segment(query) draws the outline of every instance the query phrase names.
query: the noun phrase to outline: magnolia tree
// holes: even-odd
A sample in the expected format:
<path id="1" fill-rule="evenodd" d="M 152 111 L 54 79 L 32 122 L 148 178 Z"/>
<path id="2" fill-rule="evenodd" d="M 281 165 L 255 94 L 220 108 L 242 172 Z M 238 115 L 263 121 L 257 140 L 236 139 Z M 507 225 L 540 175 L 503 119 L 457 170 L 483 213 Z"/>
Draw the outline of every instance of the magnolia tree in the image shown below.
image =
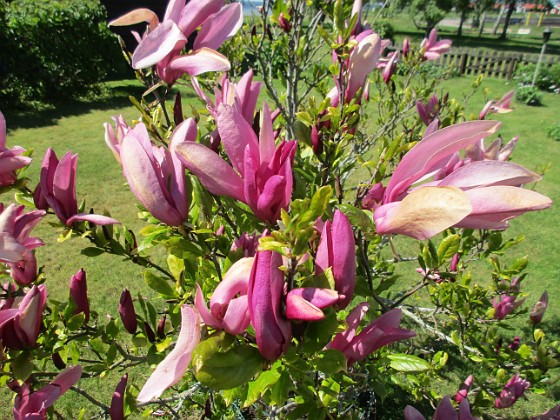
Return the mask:
<path id="1" fill-rule="evenodd" d="M 539 326 L 549 301 L 546 291 L 527 317 L 532 334 L 508 340 L 512 315 L 523 314 L 526 258 L 503 260 L 519 239 L 504 239 L 509 220 L 529 211 L 547 209 L 552 201 L 533 189 L 540 175 L 508 160 L 518 138 L 503 145 L 493 113 L 509 112 L 512 93 L 487 103 L 476 120 L 466 116 L 461 102 L 434 94 L 439 81 L 423 69 L 452 46 L 434 31 L 417 47 L 406 40 L 400 49 L 379 37 L 361 15 L 361 4 L 264 1 L 260 18 L 243 25 L 242 4 L 213 0 L 170 1 L 162 22 L 148 9 L 137 9 L 115 20 L 112 25 L 148 24 L 129 60 L 148 91 L 134 102 L 141 116 L 134 122 L 117 115 L 105 127 L 105 140 L 125 178 L 135 196 L 145 225 L 137 234 L 106 214 L 97 214 L 76 203 L 77 156 L 68 151 L 60 160 L 51 148 L 44 157 L 38 185 L 24 176 L 31 157 L 20 147 L 7 148 L 5 118 L 0 117 L 0 180 L 3 190 L 14 190 L 17 203 L 0 205 L 0 256 L 3 280 L 0 304 L 2 380 L 14 393 L 13 413 L 16 420 L 60 415 L 54 402 L 69 389 L 90 414 L 120 419 L 141 413 L 180 418 L 191 415 L 302 418 L 367 417 L 465 419 L 493 410 L 507 409 L 533 388 L 541 389 L 558 363 L 558 343 L 550 343 Z M 117 303 L 120 319 L 107 318 L 89 306 L 85 268 L 71 277 L 68 301 L 48 301 L 48 284 L 33 251 L 44 243 L 32 235 L 33 227 L 48 219 L 64 238 L 84 237 L 92 244 L 82 252 L 93 257 L 106 253 L 145 267 L 145 281 L 161 299 L 149 299 L 125 289 Z M 114 395 L 90 394 L 82 386 L 88 379 L 105 376 L 117 371 Z M 205 106 L 188 112 L 174 86 L 193 91 Z M 483 280 L 472 270 L 489 260 L 492 272 Z M 535 418 L 557 418 L 559 406 Z M 445 386 L 434 386 L 442 378 L 462 378 Z"/>

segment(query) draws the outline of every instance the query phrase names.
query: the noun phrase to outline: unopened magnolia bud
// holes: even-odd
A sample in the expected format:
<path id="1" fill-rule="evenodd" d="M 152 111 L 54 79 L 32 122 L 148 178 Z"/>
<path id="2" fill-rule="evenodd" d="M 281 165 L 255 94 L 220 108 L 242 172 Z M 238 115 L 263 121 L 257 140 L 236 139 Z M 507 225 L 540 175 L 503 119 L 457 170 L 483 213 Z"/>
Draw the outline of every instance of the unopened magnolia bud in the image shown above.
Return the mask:
<path id="1" fill-rule="evenodd" d="M 157 334 L 158 338 L 162 340 L 165 339 L 165 329 L 166 319 L 166 315 L 164 315 L 159 322 L 157 328 Z"/>
<path id="2" fill-rule="evenodd" d="M 119 313 L 122 321 L 125 328 L 130 334 L 134 334 L 137 329 L 137 325 L 136 314 L 134 308 L 133 302 L 130 293 L 127 289 L 124 289 L 121 295 L 119 306 Z"/>

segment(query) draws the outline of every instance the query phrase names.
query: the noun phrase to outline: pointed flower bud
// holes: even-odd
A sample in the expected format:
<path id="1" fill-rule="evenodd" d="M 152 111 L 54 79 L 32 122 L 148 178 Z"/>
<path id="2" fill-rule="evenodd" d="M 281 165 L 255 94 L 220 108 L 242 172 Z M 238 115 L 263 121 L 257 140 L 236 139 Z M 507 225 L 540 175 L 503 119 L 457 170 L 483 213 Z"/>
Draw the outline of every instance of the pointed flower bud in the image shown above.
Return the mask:
<path id="1" fill-rule="evenodd" d="M 530 312 L 530 318 L 534 325 L 538 324 L 541 322 L 548 305 L 548 293 L 546 290 L 541 296 L 541 297 Z"/>
<path id="2" fill-rule="evenodd" d="M 324 224 L 316 257 L 316 270 L 317 274 L 323 273 L 328 267 L 332 267 L 332 270 L 335 281 L 335 289 L 340 295 L 341 299 L 339 303 L 339 308 L 345 308 L 353 298 L 356 274 L 355 243 L 352 227 L 347 217 L 340 210 L 336 210 L 332 222 L 328 221 Z"/>
<path id="3" fill-rule="evenodd" d="M 409 53 L 410 49 L 410 42 L 408 38 L 406 38 L 403 40 L 403 44 L 402 51 L 404 57 L 407 57 Z"/>
<path id="4" fill-rule="evenodd" d="M 521 301 L 516 301 L 516 296 L 504 294 L 497 297 L 493 299 L 492 304 L 495 310 L 494 315 L 494 319 L 502 320 L 520 306 L 524 303 L 525 299 L 519 300 Z"/>
<path id="5" fill-rule="evenodd" d="M 74 314 L 79 314 L 77 313 L 83 312 L 85 316 L 85 323 L 88 324 L 90 316 L 90 311 L 88 299 L 87 290 L 86 274 L 84 270 L 80 269 L 76 274 L 71 277 L 70 284 L 70 296 L 74 301 L 76 305 L 76 309 Z"/>
<path id="6" fill-rule="evenodd" d="M 128 378 L 128 374 L 125 374 L 120 380 L 114 392 L 112 397 L 111 404 L 109 412 L 111 420 L 125 420 L 124 411 L 124 399 Z"/>
<path id="7" fill-rule="evenodd" d="M 125 328 L 130 334 L 134 334 L 137 329 L 137 321 L 133 303 L 132 298 L 130 292 L 126 289 L 124 289 L 121 295 L 119 306 L 119 313 L 122 321 Z"/>
<path id="8" fill-rule="evenodd" d="M 467 395 L 472 385 L 474 379 L 473 375 L 469 375 L 466 379 L 461 385 L 454 398 L 457 403 L 461 403 L 463 400 L 467 398 Z"/>
<path id="9" fill-rule="evenodd" d="M 281 28 L 285 33 L 289 33 L 291 30 L 292 26 L 291 21 L 287 18 L 286 17 L 283 12 L 281 12 L 278 19 L 279 25 Z"/>

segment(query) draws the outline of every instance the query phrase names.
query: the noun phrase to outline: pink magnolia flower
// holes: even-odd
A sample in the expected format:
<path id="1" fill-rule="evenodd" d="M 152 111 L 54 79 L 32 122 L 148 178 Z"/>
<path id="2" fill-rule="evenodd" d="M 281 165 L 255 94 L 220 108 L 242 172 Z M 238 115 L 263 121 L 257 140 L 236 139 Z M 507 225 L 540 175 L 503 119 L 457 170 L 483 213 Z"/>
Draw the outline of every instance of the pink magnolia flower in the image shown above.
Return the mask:
<path id="1" fill-rule="evenodd" d="M 530 313 L 530 318 L 534 325 L 535 325 L 541 322 L 548 305 L 548 293 L 546 290 L 541 296 L 539 300 L 535 305 Z"/>
<path id="2" fill-rule="evenodd" d="M 187 305 L 181 305 L 181 325 L 178 338 L 174 348 L 157 367 L 143 387 L 137 398 L 139 402 L 144 403 L 158 397 L 168 388 L 172 386 L 181 380 L 191 360 L 193 351 L 200 341 L 200 321 L 198 313 L 195 309 Z"/>
<path id="3" fill-rule="evenodd" d="M 457 403 L 460 403 L 467 398 L 468 393 L 472 385 L 474 379 L 473 375 L 469 375 L 466 379 L 461 385 L 454 398 Z"/>
<path id="4" fill-rule="evenodd" d="M 111 420 L 125 420 L 124 411 L 124 398 L 127 384 L 128 380 L 128 374 L 124 374 L 118 384 L 113 394 L 112 398 L 109 412 Z"/>
<path id="5" fill-rule="evenodd" d="M 559 417 L 560 419 L 560 404 L 559 404 L 542 414 L 534 417 L 531 417 L 531 420 L 558 420 Z"/>
<path id="6" fill-rule="evenodd" d="M 90 315 L 90 310 L 87 292 L 86 272 L 81 268 L 76 274 L 71 277 L 70 284 L 70 296 L 75 303 L 76 307 L 74 314 L 77 314 L 81 312 L 85 314 L 85 321 L 86 325 L 89 321 Z"/>
<path id="7" fill-rule="evenodd" d="M 130 334 L 134 334 L 137 329 L 137 323 L 136 314 L 130 292 L 125 288 L 121 294 L 118 310 L 121 320 L 125 328 Z"/>
<path id="8" fill-rule="evenodd" d="M 520 188 L 520 185 L 541 180 L 539 175 L 513 163 L 500 161 L 482 161 L 470 162 L 453 171 L 442 178 L 410 189 L 414 183 L 424 180 L 437 173 L 456 157 L 457 152 L 483 139 L 497 130 L 501 123 L 493 121 L 473 121 L 451 126 L 432 132 L 410 150 L 401 161 L 395 170 L 385 192 L 382 205 L 375 210 L 374 217 L 378 234 L 399 233 L 421 240 L 426 239 L 452 226 L 473 229 L 504 229 L 508 227 L 508 221 L 528 211 L 540 210 L 550 207 L 552 203 L 550 199 L 534 191 Z"/>
<path id="9" fill-rule="evenodd" d="M 288 15 L 288 19 L 282 11 L 279 16 L 278 21 L 280 27 L 285 33 L 289 33 L 291 31 L 292 25 Z"/>
<path id="10" fill-rule="evenodd" d="M 440 106 L 436 93 L 430 97 L 430 98 L 425 104 L 420 101 L 417 101 L 416 107 L 421 120 L 428 126 L 435 120 L 439 113 Z"/>
<path id="11" fill-rule="evenodd" d="M 410 42 L 408 38 L 405 38 L 403 41 L 402 53 L 404 57 L 407 57 L 409 53 L 410 49 Z"/>
<path id="12" fill-rule="evenodd" d="M 323 273 L 328 267 L 332 267 L 332 270 L 335 281 L 335 289 L 340 295 L 339 307 L 344 308 L 349 304 L 352 299 L 354 292 L 356 273 L 355 242 L 352 227 L 346 215 L 337 209 L 334 214 L 333 221 L 328 220 L 324 225 L 322 229 L 321 238 L 317 251 L 316 258 L 316 270 L 317 274 Z"/>
<path id="13" fill-rule="evenodd" d="M 521 341 L 521 337 L 516 335 L 508 346 L 512 351 L 515 351 L 519 349 Z"/>
<path id="14" fill-rule="evenodd" d="M 31 158 L 25 156 L 21 156 L 26 150 L 16 145 L 13 149 L 8 149 L 6 146 L 6 122 L 2 113 L 0 111 L 0 187 L 12 185 L 17 179 L 15 171 L 24 167 L 31 163 Z"/>
<path id="15" fill-rule="evenodd" d="M 260 238 L 267 235 L 269 231 L 265 230 L 262 234 L 258 234 L 255 232 L 252 234 L 244 233 L 237 239 L 233 242 L 229 252 L 235 252 L 240 249 L 243 253 L 243 257 L 254 257 L 258 247 Z"/>
<path id="16" fill-rule="evenodd" d="M 31 392 L 29 386 L 26 382 L 18 389 L 14 404 L 13 412 L 14 420 L 43 419 L 47 419 L 46 410 L 55 403 L 58 398 L 79 381 L 82 373 L 82 366 L 75 366 L 66 369 L 60 373 L 48 384 L 36 391 Z"/>
<path id="17" fill-rule="evenodd" d="M 478 418 L 474 418 L 471 414 L 470 410 L 470 406 L 467 399 L 464 399 L 459 405 L 459 413 L 455 412 L 449 396 L 445 396 L 440 402 L 433 416 L 433 420 L 478 420 Z M 411 406 L 407 406 L 404 411 L 404 420 L 425 420 L 425 418 L 418 410 Z"/>
<path id="18" fill-rule="evenodd" d="M 392 76 L 395 72 L 396 70 L 396 66 L 399 54 L 397 50 L 391 54 L 391 55 L 388 61 L 384 67 L 382 74 L 383 79 L 386 84 L 389 82 Z"/>
<path id="19" fill-rule="evenodd" d="M 512 111 L 511 105 L 511 101 L 516 91 L 513 90 L 506 93 L 500 100 L 496 101 L 492 100 L 486 103 L 486 104 L 479 114 L 479 119 L 484 120 L 488 113 L 507 113 Z"/>
<path id="20" fill-rule="evenodd" d="M 196 124 L 193 119 L 188 119 L 176 127 L 171 136 L 169 148 L 155 146 L 151 143 L 147 129 L 143 123 L 139 123 L 125 135 L 120 147 L 120 158 L 122 162 L 123 171 L 132 192 L 147 210 L 157 219 L 171 226 L 180 226 L 187 217 L 188 206 L 185 182 L 184 167 L 175 153 L 175 149 L 183 142 L 195 142 L 197 131 Z"/>
<path id="21" fill-rule="evenodd" d="M 524 303 L 525 299 L 519 300 L 521 301 L 516 301 L 516 296 L 504 294 L 497 297 L 493 299 L 492 304 L 495 310 L 494 315 L 494 319 L 502 320 L 520 306 Z"/>
<path id="22" fill-rule="evenodd" d="M 40 182 L 35 191 L 34 196 L 34 201 L 37 208 L 46 210 L 50 207 L 59 219 L 68 226 L 80 221 L 87 221 L 99 225 L 116 224 L 120 223 L 112 218 L 100 215 L 85 213 L 78 213 L 76 193 L 76 173 L 78 154 L 74 155 L 70 152 L 66 153 L 59 162 L 56 154 L 52 148 L 48 148 L 42 165 L 40 177 Z"/>
<path id="23" fill-rule="evenodd" d="M 242 24 L 243 17 L 241 3 L 232 3 L 224 6 L 224 0 L 191 0 L 187 4 L 186 0 L 171 0 L 168 4 L 163 21 L 159 22 L 157 15 L 148 9 L 136 9 L 111 22 L 112 26 L 124 26 L 142 22 L 149 22 L 149 32 L 141 41 L 132 56 L 132 67 L 137 70 L 155 65 L 158 76 L 166 83 L 172 84 L 184 74 L 194 76 L 210 71 L 227 71 L 230 67 L 229 60 L 215 50 L 238 31 Z M 180 53 L 187 43 L 189 36 L 199 28 L 192 51 L 185 55 Z"/>
<path id="24" fill-rule="evenodd" d="M 9 306 L 5 304 L 0 311 L 0 338 L 4 346 L 10 349 L 19 349 L 33 347 L 36 343 L 40 330 L 43 310 L 46 302 L 47 292 L 44 284 L 39 286 L 33 286 L 21 299 L 16 299 L 11 302 L 8 302 Z M 16 308 L 11 306 L 17 305 Z"/>
<path id="25" fill-rule="evenodd" d="M 380 183 L 377 183 L 372 186 L 363 199 L 361 205 L 363 209 L 367 209 L 373 211 L 381 204 L 383 197 L 386 188 Z"/>
<path id="26" fill-rule="evenodd" d="M 11 277 L 20 285 L 24 286 L 29 284 L 34 281 L 37 275 L 37 264 L 35 256 L 32 250 L 44 244 L 39 238 L 29 236 L 31 231 L 39 222 L 46 213 L 42 210 L 35 210 L 24 214 L 25 207 L 12 204 L 5 208 L 0 202 L 0 261 L 5 262 L 10 269 Z"/>
<path id="27" fill-rule="evenodd" d="M 449 51 L 451 47 L 452 41 L 448 39 L 444 39 L 437 41 L 438 34 L 436 28 L 431 30 L 428 38 L 424 38 L 420 46 L 422 52 L 424 60 L 437 60 L 443 54 Z"/>
<path id="28" fill-rule="evenodd" d="M 217 125 L 224 148 L 231 162 L 231 166 L 217 154 L 202 144 L 194 142 L 183 142 L 176 147 L 179 158 L 190 171 L 197 176 L 202 184 L 213 194 L 225 195 L 246 203 L 260 219 L 269 223 L 276 223 L 282 209 L 287 209 L 290 202 L 293 184 L 292 165 L 295 153 L 296 141 L 282 141 L 275 146 L 271 115 L 266 103 L 263 108 L 259 139 L 244 117 L 238 107 L 221 104 L 218 109 Z"/>
<path id="29" fill-rule="evenodd" d="M 217 329 L 222 329 L 230 334 L 235 335 L 239 334 L 246 330 L 250 322 L 248 303 L 247 291 L 249 279 L 253 264 L 254 257 L 240 259 L 231 266 L 220 283 L 216 288 L 210 300 L 210 312 L 205 303 L 201 288 L 197 283 L 196 287 L 195 306 L 198 311 L 203 322 L 210 327 Z"/>
<path id="30" fill-rule="evenodd" d="M 509 380 L 501 392 L 499 397 L 495 400 L 495 408 L 507 408 L 512 406 L 524 393 L 526 389 L 530 387 L 530 383 L 528 381 L 521 379 L 518 373 Z"/>
<path id="31" fill-rule="evenodd" d="M 517 135 L 505 145 L 502 147 L 503 139 L 499 137 L 486 146 L 482 138 L 481 141 L 470 146 L 465 151 L 465 158 L 461 164 L 463 165 L 471 161 L 492 160 L 507 161 L 515 148 L 519 138 Z"/>
<path id="32" fill-rule="evenodd" d="M 120 148 L 124 138 L 127 134 L 132 128 L 128 126 L 122 115 L 117 116 L 113 116 L 112 118 L 115 124 L 115 129 L 113 129 L 112 125 L 108 123 L 103 124 L 105 131 L 105 141 L 107 145 L 113 153 L 117 161 L 121 164 L 120 152 Z"/>
<path id="33" fill-rule="evenodd" d="M 416 333 L 412 331 L 399 328 L 400 321 L 402 316 L 402 311 L 397 308 L 393 309 L 377 318 L 366 327 L 356 336 L 356 332 L 360 322 L 364 317 L 368 310 L 369 306 L 368 302 L 363 302 L 353 309 L 346 320 L 348 327 L 346 331 L 336 334 L 335 338 L 325 347 L 329 349 L 335 349 L 341 351 L 346 357 L 348 365 L 365 358 L 370 354 L 383 347 L 394 342 L 414 337 Z"/>

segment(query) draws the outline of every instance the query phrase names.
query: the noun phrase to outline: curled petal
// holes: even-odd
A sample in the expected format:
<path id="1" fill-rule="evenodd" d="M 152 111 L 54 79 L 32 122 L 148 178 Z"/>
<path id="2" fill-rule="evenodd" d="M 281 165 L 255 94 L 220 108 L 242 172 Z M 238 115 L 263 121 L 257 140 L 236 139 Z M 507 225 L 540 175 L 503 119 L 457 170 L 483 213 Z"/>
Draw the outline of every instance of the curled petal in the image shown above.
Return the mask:
<path id="1" fill-rule="evenodd" d="M 240 29 L 243 21 L 242 3 L 236 2 L 223 7 L 220 11 L 211 16 L 205 21 L 197 35 L 194 45 L 194 50 L 204 47 L 215 49 L 219 48 L 223 42 L 235 34 Z"/>
<path id="2" fill-rule="evenodd" d="M 154 30 L 158 26 L 159 20 L 157 14 L 151 10 L 146 8 L 139 8 L 133 10 L 126 14 L 115 19 L 108 23 L 108 26 L 126 26 L 135 24 L 143 22 L 147 22 L 149 25 L 150 32 Z"/>
<path id="3" fill-rule="evenodd" d="M 160 396 L 164 390 L 179 382 L 184 374 L 191 360 L 193 350 L 200 341 L 200 324 L 198 312 L 194 309 L 184 304 L 181 308 L 181 326 L 178 339 L 174 348 L 157 367 L 148 380 L 140 392 L 137 398 L 138 402 L 147 402 Z"/>
<path id="4" fill-rule="evenodd" d="M 226 71 L 230 70 L 230 63 L 226 57 L 214 50 L 207 48 L 201 48 L 187 55 L 180 56 L 172 60 L 169 64 L 169 68 L 171 71 L 192 76 L 196 76 L 206 72 L 215 71 Z"/>
<path id="5" fill-rule="evenodd" d="M 176 24 L 171 20 L 166 20 L 154 29 L 147 37 L 143 39 L 134 52 L 132 58 L 132 67 L 135 69 L 142 69 L 154 65 L 166 57 L 170 53 L 186 43 L 187 39 Z"/>

